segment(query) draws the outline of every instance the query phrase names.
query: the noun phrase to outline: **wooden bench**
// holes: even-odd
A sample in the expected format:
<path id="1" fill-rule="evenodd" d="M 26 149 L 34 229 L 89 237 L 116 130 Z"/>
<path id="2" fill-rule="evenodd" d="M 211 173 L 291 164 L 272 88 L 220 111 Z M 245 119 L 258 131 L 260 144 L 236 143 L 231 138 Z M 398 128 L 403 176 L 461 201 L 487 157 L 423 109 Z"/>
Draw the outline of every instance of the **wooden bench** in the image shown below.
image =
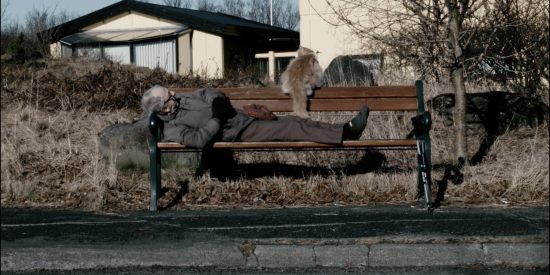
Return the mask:
<path id="1" fill-rule="evenodd" d="M 416 112 L 417 115 L 412 118 L 412 131 L 406 138 L 400 139 L 373 139 L 344 141 L 342 145 L 331 145 L 305 141 L 291 142 L 219 142 L 213 143 L 213 149 L 258 150 L 296 150 L 367 149 L 394 149 L 417 150 L 418 174 L 418 186 L 420 195 L 424 200 L 425 206 L 429 211 L 433 210 L 431 195 L 431 155 L 429 131 L 431 126 L 431 115 L 424 109 L 423 86 L 422 81 L 416 81 L 415 86 L 388 86 L 323 88 L 316 91 L 314 96 L 310 100 L 309 108 L 311 112 L 346 111 L 357 111 L 367 103 L 371 112 L 400 111 Z M 161 153 L 168 152 L 177 152 L 196 151 L 197 149 L 188 148 L 178 143 L 161 141 L 162 121 L 153 114 L 149 119 L 150 135 L 149 139 L 150 161 L 150 189 L 151 194 L 150 211 L 157 211 L 157 201 L 161 188 Z M 247 104 L 263 104 L 273 111 L 278 112 L 292 112 L 292 99 L 281 93 L 280 88 L 220 88 L 230 99 L 232 104 L 238 109 Z M 176 92 L 189 92 L 196 89 L 182 88 L 169 88 Z"/>

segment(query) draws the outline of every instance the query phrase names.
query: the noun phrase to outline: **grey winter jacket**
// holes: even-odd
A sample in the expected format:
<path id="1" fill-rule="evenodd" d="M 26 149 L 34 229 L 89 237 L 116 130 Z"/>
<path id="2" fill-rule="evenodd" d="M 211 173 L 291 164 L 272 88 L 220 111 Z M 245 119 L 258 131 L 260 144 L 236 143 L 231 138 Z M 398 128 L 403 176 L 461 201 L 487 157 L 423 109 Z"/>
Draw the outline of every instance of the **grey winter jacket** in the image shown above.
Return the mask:
<path id="1" fill-rule="evenodd" d="M 163 140 L 176 142 L 192 148 L 203 148 L 218 140 L 225 141 L 234 141 L 238 136 L 254 119 L 237 109 L 237 115 L 223 122 L 219 119 L 212 116 L 212 103 L 215 98 L 226 96 L 220 91 L 209 88 L 203 88 L 190 93 L 179 93 L 174 97 L 179 98 L 180 102 L 179 107 L 176 112 L 165 115 L 158 115 L 159 118 L 164 121 Z"/>

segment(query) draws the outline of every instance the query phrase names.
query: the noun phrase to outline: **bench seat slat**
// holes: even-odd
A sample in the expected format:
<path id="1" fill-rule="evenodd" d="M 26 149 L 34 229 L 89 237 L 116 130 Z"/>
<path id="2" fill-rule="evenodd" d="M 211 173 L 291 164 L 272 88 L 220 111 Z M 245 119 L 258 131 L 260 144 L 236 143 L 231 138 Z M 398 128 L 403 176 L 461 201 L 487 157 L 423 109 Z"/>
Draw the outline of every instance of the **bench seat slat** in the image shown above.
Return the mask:
<path id="1" fill-rule="evenodd" d="M 300 148 L 381 148 L 404 147 L 416 147 L 416 139 L 370 139 L 368 140 L 362 140 L 344 141 L 342 146 L 305 141 L 287 142 L 288 141 L 256 142 L 217 142 L 213 144 L 213 148 L 240 149 L 275 149 L 288 148 L 290 149 L 295 148 L 299 149 Z M 160 150 L 177 150 L 190 149 L 178 143 L 172 142 L 159 142 L 157 145 Z"/>

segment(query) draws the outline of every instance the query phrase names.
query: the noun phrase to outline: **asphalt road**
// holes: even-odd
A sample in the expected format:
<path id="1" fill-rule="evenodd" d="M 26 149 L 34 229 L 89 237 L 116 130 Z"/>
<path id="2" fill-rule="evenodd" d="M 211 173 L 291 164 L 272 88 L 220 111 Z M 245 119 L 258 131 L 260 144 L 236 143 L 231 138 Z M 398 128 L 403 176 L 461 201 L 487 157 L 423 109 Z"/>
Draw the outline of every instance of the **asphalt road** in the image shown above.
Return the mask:
<path id="1" fill-rule="evenodd" d="M 51 274 L 46 272 L 68 272 L 72 274 L 181 274 L 216 274 L 221 270 L 238 274 L 299 274 L 323 270 L 327 272 L 362 272 L 369 270 L 375 274 L 398 274 L 405 268 L 407 274 L 465 274 L 503 274 L 548 274 L 548 208 L 464 208 L 438 209 L 434 214 L 406 206 L 387 206 L 383 207 L 341 207 L 196 211 L 186 211 L 98 213 L 64 210 L 30 209 L 1 209 L 2 273 Z"/>

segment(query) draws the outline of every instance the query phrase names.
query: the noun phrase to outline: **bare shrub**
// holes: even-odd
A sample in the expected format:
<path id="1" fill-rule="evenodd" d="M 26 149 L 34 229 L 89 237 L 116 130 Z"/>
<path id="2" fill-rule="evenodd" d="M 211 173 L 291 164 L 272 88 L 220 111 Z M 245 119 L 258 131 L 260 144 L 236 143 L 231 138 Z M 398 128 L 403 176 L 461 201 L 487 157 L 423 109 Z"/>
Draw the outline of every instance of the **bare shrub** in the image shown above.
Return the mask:
<path id="1" fill-rule="evenodd" d="M 2 65 L 2 78 L 6 80 L 3 86 L 2 102 L 8 104 L 15 102 L 25 102 L 41 106 L 46 110 L 70 110 L 85 109 L 91 111 L 102 110 L 100 111 L 125 109 L 140 110 L 139 101 L 143 92 L 155 84 L 161 83 L 166 86 L 199 87 L 208 83 L 195 77 L 169 74 L 160 69 L 151 70 L 130 65 L 123 65 L 103 60 L 97 61 L 83 58 L 81 59 L 44 59 L 41 66 L 21 66 L 10 64 Z M 211 80 L 211 85 L 217 85 L 215 80 Z"/>

